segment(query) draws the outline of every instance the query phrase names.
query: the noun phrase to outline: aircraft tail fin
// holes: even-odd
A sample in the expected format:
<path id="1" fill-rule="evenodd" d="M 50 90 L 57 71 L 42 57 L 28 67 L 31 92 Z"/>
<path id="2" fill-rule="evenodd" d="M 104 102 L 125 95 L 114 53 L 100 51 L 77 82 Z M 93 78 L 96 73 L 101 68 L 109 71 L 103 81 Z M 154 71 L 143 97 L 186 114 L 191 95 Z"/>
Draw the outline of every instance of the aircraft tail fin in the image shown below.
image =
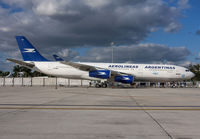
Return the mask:
<path id="1" fill-rule="evenodd" d="M 54 54 L 53 56 L 56 61 L 64 61 L 62 58 Z"/>
<path id="2" fill-rule="evenodd" d="M 23 36 L 16 36 L 16 39 L 21 53 L 24 61 L 48 61 L 47 59 L 43 57 L 31 43 Z"/>

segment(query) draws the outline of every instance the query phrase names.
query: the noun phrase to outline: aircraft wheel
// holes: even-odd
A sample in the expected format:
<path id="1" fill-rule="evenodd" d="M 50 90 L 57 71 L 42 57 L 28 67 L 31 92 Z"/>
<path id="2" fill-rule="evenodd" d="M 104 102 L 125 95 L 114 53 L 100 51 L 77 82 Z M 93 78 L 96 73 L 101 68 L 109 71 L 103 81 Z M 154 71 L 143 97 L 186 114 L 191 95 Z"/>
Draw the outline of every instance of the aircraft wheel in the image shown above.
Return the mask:
<path id="1" fill-rule="evenodd" d="M 102 86 L 103 88 L 107 88 L 107 84 L 105 83 L 103 83 Z"/>
<path id="2" fill-rule="evenodd" d="M 96 89 L 97 88 L 100 88 L 101 87 L 100 84 L 96 83 L 98 84 L 95 84 Z"/>

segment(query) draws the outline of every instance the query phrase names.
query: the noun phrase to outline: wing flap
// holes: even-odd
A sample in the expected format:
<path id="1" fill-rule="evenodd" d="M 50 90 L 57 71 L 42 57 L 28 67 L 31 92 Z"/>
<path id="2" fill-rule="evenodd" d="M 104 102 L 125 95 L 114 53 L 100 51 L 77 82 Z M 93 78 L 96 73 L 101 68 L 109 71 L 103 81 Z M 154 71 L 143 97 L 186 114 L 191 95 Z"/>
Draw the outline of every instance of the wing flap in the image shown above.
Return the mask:
<path id="1" fill-rule="evenodd" d="M 125 73 L 116 71 L 109 69 L 98 67 L 96 67 L 89 65 L 78 63 L 63 61 L 61 63 L 68 65 L 81 70 L 86 71 L 90 71 L 102 69 L 106 70 L 110 70 L 111 72 L 111 76 L 124 75 L 129 75 L 136 76 L 134 75 Z"/>
<path id="2" fill-rule="evenodd" d="M 62 63 L 73 67 L 84 71 L 88 71 L 97 70 L 98 68 L 93 66 L 87 65 L 84 64 L 71 62 L 63 61 L 64 62 L 60 62 Z M 100 69 L 102 69 L 101 67 Z"/>

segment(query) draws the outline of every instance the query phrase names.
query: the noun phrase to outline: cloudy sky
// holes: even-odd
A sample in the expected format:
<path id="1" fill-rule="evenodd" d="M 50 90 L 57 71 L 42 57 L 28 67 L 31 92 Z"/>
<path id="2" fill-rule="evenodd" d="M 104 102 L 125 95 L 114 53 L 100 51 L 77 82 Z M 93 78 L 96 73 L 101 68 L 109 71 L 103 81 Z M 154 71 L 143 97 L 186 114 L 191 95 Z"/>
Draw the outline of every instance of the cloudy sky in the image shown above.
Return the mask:
<path id="1" fill-rule="evenodd" d="M 114 62 L 149 63 L 167 63 L 181 65 L 186 65 L 192 63 L 198 63 L 200 58 L 200 20 L 199 16 L 200 10 L 200 0 L 8 0 L 0 0 L 0 70 L 8 70 L 12 69 L 13 64 L 7 62 L 5 58 L 13 58 L 22 59 L 15 39 L 16 35 L 25 35 L 45 57 L 53 60 L 52 55 L 57 54 L 66 60 L 75 61 L 110 62 L 111 62 L 111 42 L 114 42 Z"/>

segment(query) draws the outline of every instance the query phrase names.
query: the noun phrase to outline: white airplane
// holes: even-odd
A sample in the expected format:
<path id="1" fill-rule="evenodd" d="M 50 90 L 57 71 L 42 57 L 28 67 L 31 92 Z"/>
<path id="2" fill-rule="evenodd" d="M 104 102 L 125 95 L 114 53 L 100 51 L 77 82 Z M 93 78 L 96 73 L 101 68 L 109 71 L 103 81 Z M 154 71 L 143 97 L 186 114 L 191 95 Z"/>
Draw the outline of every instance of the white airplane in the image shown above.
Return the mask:
<path id="1" fill-rule="evenodd" d="M 23 58 L 23 61 L 18 60 L 14 59 L 7 59 L 7 60 L 37 71 L 49 75 L 59 77 L 69 78 L 74 79 L 78 79 L 95 80 L 100 81 L 105 80 L 109 82 L 119 82 L 127 84 L 134 84 L 134 81 L 166 82 L 177 81 L 181 81 L 191 79 L 195 75 L 186 68 L 178 66 L 173 65 L 151 64 L 138 64 L 116 63 L 102 63 L 80 62 L 56 61 L 50 61 L 43 57 L 31 43 L 23 36 L 16 36 L 16 39 Z M 101 82 L 102 87 L 107 87 L 107 82 Z M 99 84 L 96 85 L 99 86 Z"/>

